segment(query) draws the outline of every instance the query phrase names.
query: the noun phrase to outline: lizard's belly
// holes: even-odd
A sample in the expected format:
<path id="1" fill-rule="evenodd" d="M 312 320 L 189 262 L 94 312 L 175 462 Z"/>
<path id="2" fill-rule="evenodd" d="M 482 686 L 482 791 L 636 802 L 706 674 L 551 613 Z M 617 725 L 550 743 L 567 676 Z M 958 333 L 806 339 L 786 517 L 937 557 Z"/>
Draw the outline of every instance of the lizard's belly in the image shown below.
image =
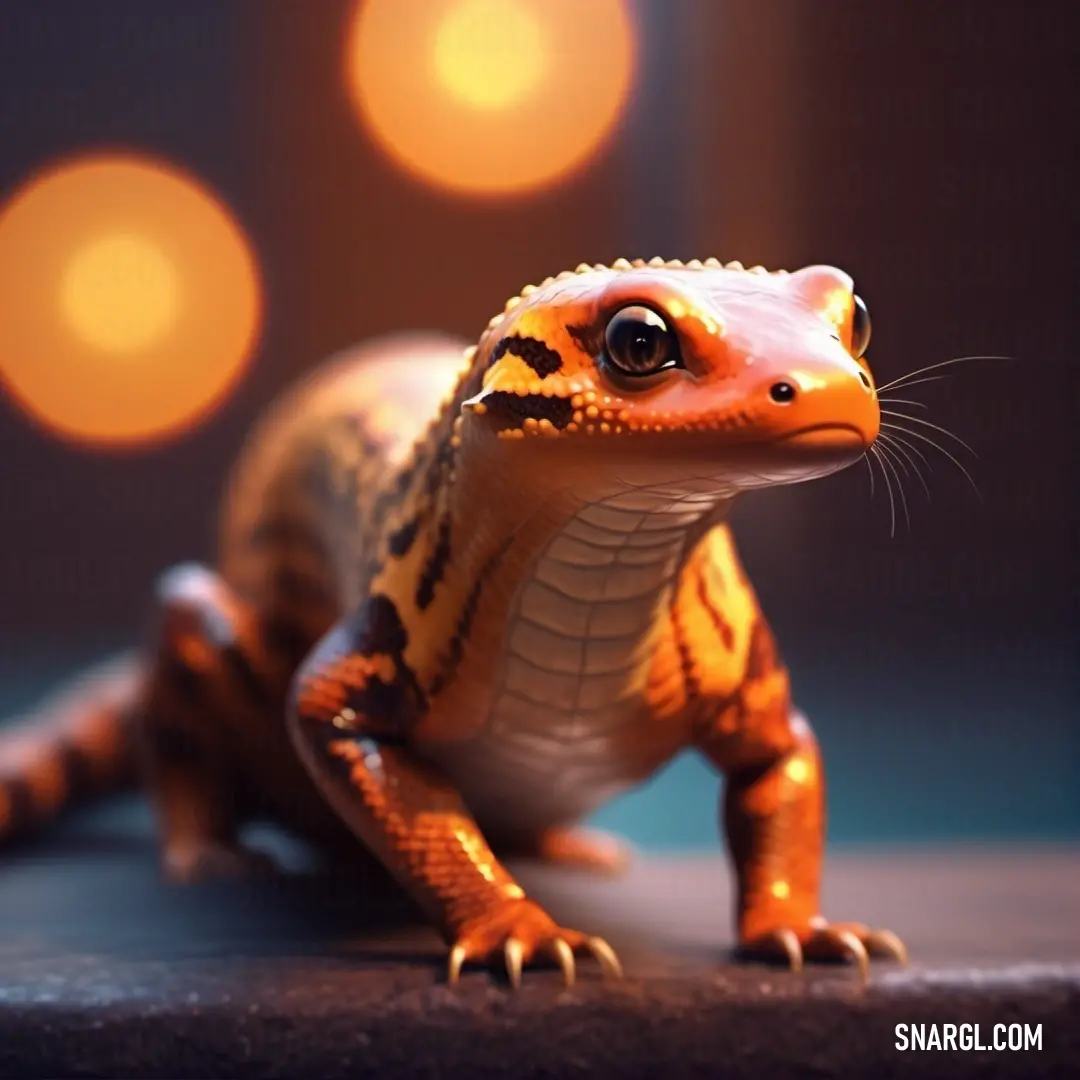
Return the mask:
<path id="1" fill-rule="evenodd" d="M 646 778 L 685 743 L 676 724 L 655 722 L 643 693 L 653 629 L 678 569 L 685 525 L 675 514 L 657 517 L 593 506 L 582 511 L 539 557 L 511 604 L 500 653 L 485 676 L 487 709 L 483 724 L 470 740 L 442 749 L 439 762 L 486 831 L 527 832 L 584 816 L 618 793 Z"/>

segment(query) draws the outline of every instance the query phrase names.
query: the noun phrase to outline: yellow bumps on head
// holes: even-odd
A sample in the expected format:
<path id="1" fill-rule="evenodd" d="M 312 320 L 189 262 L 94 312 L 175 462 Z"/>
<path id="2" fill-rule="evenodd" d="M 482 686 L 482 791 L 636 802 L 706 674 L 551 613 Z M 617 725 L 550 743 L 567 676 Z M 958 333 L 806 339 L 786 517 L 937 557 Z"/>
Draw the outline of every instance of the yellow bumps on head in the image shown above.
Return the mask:
<path id="1" fill-rule="evenodd" d="M 712 269 L 717 269 L 722 268 L 722 265 L 717 257 L 709 257 L 704 260 L 704 267 Z"/>
<path id="2" fill-rule="evenodd" d="M 689 269 L 699 270 L 703 268 L 703 264 L 701 260 L 695 258 L 690 260 L 684 265 Z"/>
<path id="3" fill-rule="evenodd" d="M 741 271 L 745 269 L 742 263 L 736 259 L 725 264 L 724 269 L 737 270 Z"/>
<path id="4" fill-rule="evenodd" d="M 648 266 L 653 267 L 664 267 L 666 262 L 661 256 L 656 256 L 648 260 Z"/>
<path id="5" fill-rule="evenodd" d="M 622 271 L 628 270 L 632 268 L 631 262 L 625 258 L 617 258 L 612 264 L 612 269 Z"/>

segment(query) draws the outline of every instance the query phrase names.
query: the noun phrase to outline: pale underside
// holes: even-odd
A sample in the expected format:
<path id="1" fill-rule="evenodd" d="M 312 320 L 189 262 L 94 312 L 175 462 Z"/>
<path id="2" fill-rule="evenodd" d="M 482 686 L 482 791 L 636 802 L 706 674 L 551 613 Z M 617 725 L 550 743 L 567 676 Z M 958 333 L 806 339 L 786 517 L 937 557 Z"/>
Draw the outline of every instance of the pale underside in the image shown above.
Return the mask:
<path id="1" fill-rule="evenodd" d="M 644 694 L 652 639 L 685 556 L 687 529 L 701 517 L 704 509 L 661 489 L 631 492 L 584 506 L 536 559 L 514 598 L 503 632 L 501 654 L 491 658 L 487 707 L 477 734 L 466 743 L 452 743 L 433 751 L 440 766 L 463 793 L 477 817 L 525 833 L 552 823 L 577 819 L 650 774 L 684 743 L 682 727 L 654 721 Z"/>

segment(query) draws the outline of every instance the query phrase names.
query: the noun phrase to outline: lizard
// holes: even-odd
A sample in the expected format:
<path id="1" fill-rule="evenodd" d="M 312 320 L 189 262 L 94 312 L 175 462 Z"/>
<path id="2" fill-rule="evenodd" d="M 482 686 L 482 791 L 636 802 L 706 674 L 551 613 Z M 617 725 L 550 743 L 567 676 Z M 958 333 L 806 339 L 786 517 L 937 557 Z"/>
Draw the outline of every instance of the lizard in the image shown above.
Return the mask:
<path id="1" fill-rule="evenodd" d="M 52 724 L 0 736 L 0 841 L 28 836 L 82 795 L 141 777 L 155 813 L 164 874 L 176 881 L 267 869 L 267 857 L 243 845 L 238 830 L 254 817 L 275 818 L 317 842 L 381 862 L 447 941 L 449 983 L 469 964 L 502 966 L 515 987 L 530 962 L 556 963 L 570 985 L 580 956 L 593 956 L 605 974 L 622 975 L 621 961 L 605 939 L 557 923 L 521 886 L 504 864 L 517 854 L 613 874 L 627 863 L 626 845 L 579 822 L 692 747 L 724 777 L 719 813 L 733 867 L 737 955 L 801 967 L 806 960 L 849 960 L 866 973 L 870 956 L 906 960 L 905 946 L 892 931 L 827 919 L 818 908 L 825 828 L 824 768 L 812 727 L 794 702 L 789 674 L 738 554 L 729 519 L 733 504 L 749 491 L 824 477 L 862 459 L 879 436 L 880 408 L 867 356 L 871 318 L 848 273 L 826 264 L 775 272 L 734 262 L 653 259 L 579 265 L 515 294 L 464 353 L 331 363 L 282 396 L 252 431 L 225 487 L 217 563 L 174 566 L 158 580 L 152 631 L 136 662 L 77 690 Z"/>

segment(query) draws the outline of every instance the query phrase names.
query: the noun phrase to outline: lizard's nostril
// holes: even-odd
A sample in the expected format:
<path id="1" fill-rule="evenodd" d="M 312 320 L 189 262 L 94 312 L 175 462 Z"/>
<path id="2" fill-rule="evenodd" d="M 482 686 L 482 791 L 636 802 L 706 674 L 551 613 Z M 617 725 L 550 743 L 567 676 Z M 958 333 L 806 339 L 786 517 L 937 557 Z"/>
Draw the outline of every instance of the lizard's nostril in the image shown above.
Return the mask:
<path id="1" fill-rule="evenodd" d="M 787 382 L 779 382 L 774 384 L 770 387 L 769 394 L 770 398 L 775 402 L 782 404 L 787 404 L 794 400 L 796 393 L 795 387 L 791 384 Z"/>
<path id="2" fill-rule="evenodd" d="M 871 383 L 866 373 L 860 370 L 859 373 L 859 377 L 862 383 L 866 389 L 871 390 L 872 388 Z"/>

